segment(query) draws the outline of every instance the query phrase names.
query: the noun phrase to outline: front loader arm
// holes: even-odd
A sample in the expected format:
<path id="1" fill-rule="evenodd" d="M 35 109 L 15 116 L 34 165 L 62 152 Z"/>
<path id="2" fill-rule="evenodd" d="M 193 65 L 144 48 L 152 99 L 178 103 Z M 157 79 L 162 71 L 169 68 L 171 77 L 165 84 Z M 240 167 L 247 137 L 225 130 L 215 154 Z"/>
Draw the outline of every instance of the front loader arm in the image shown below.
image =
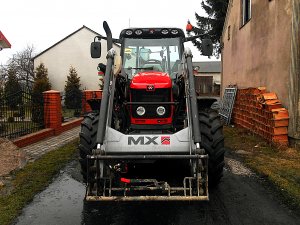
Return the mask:
<path id="1" fill-rule="evenodd" d="M 98 145 L 102 145 L 104 141 L 106 129 L 107 120 L 108 112 L 108 107 L 110 94 L 109 91 L 111 81 L 113 74 L 112 75 L 114 62 L 115 53 L 114 49 L 112 47 L 113 43 L 111 30 L 110 29 L 106 21 L 103 22 L 103 27 L 107 35 L 107 59 L 106 69 L 104 79 L 104 86 L 102 95 L 102 99 L 100 109 L 97 137 L 96 142 Z M 98 150 L 100 146 L 97 146 Z"/>
<path id="2" fill-rule="evenodd" d="M 192 54 L 190 49 L 185 50 L 185 57 L 187 68 L 186 67 L 187 71 L 188 86 L 187 91 L 188 91 L 187 95 L 188 105 L 190 107 L 189 111 L 192 124 L 192 136 L 197 149 L 200 149 L 201 136 L 199 123 L 198 112 L 197 100 L 195 86 L 192 64 Z"/>

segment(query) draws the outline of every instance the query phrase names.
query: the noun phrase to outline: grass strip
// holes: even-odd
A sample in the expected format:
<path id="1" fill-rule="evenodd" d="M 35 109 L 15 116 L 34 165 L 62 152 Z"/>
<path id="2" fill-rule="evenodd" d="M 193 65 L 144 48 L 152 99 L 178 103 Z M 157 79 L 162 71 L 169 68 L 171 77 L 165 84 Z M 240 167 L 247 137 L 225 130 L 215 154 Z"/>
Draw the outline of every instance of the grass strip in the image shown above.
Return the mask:
<path id="1" fill-rule="evenodd" d="M 70 143 L 46 154 L 37 160 L 33 162 L 26 165 L 23 169 L 16 171 L 12 174 L 13 179 L 12 182 L 12 191 L 7 195 L 0 195 L 0 225 L 9 225 L 20 213 L 23 207 L 31 201 L 32 201 L 35 195 L 43 190 L 51 183 L 54 176 L 64 167 L 66 163 L 76 158 L 77 147 L 78 143 L 78 139 Z"/>
<path id="2" fill-rule="evenodd" d="M 251 133 L 243 128 L 238 128 L 224 127 L 225 144 L 231 152 L 238 154 L 244 161 L 246 165 L 261 176 L 271 182 L 278 192 L 281 198 L 293 209 L 300 209 L 300 152 L 293 148 L 279 148 L 268 143 L 260 137 Z"/>

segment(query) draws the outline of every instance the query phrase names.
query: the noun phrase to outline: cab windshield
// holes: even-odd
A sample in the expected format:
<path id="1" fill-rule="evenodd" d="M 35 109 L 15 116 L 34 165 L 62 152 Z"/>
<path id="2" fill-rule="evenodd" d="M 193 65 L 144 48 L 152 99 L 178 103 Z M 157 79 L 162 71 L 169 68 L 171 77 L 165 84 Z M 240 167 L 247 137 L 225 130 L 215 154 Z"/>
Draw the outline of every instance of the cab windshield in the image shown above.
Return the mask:
<path id="1" fill-rule="evenodd" d="M 179 38 L 166 38 L 164 39 L 124 39 L 123 60 L 123 67 L 130 80 L 133 75 L 139 72 L 150 71 L 154 71 L 165 72 L 169 74 L 174 79 L 178 71 L 178 67 L 180 63 L 180 42 Z"/>

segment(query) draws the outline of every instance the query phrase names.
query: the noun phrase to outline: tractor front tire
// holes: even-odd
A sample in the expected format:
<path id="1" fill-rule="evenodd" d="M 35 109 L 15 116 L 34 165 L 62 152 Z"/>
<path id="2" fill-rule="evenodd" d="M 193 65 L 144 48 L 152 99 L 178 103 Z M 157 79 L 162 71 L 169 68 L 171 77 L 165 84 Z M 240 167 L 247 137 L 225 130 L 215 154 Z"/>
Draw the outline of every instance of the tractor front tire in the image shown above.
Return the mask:
<path id="1" fill-rule="evenodd" d="M 85 117 L 81 124 L 80 140 L 78 148 L 79 148 L 80 157 L 79 161 L 81 166 L 81 173 L 83 177 L 83 181 L 87 184 L 87 178 L 89 174 L 90 181 L 92 181 L 95 175 L 95 170 L 92 169 L 94 162 L 92 161 L 91 160 L 88 166 L 87 159 L 87 155 L 91 155 L 92 154 L 92 150 L 96 148 L 96 140 L 99 117 L 99 113 L 91 113 L 86 116 Z"/>
<path id="2" fill-rule="evenodd" d="M 221 123 L 220 118 L 217 112 L 213 110 L 208 110 L 206 111 L 201 111 L 199 114 L 199 119 L 201 135 L 201 143 L 206 152 L 209 156 L 208 165 L 208 173 L 209 187 L 213 187 L 217 186 L 220 180 L 223 175 L 224 159 L 225 150 L 224 145 L 223 126 Z"/>

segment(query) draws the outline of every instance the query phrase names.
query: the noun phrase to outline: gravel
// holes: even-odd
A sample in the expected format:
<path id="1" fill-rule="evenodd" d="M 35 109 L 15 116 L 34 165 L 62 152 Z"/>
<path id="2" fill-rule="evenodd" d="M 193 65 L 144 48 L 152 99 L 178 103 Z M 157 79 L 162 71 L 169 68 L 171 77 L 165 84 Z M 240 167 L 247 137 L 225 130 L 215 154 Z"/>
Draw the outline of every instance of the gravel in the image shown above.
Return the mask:
<path id="1" fill-rule="evenodd" d="M 10 172 L 16 169 L 22 168 L 26 163 L 27 159 L 25 153 L 18 149 L 18 147 L 16 146 L 10 141 L 8 139 L 0 138 L 0 177 L 8 176 Z"/>
<path id="2" fill-rule="evenodd" d="M 225 158 L 225 163 L 226 163 L 228 168 L 233 174 L 242 176 L 246 176 L 251 177 L 249 176 L 254 176 L 255 173 L 250 170 L 250 169 L 246 167 L 240 162 L 236 160 L 229 158 Z"/>

